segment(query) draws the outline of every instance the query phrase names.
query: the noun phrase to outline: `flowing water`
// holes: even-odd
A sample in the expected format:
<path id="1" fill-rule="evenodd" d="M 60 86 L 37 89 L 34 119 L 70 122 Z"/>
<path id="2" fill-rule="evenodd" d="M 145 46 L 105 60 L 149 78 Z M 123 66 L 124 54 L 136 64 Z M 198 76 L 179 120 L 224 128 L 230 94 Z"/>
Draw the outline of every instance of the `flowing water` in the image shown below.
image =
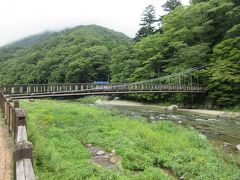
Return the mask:
<path id="1" fill-rule="evenodd" d="M 240 118 L 221 118 L 215 115 L 210 115 L 198 114 L 191 112 L 178 111 L 176 112 L 169 112 L 163 108 L 155 106 L 143 105 L 140 106 L 132 104 L 129 106 L 128 104 L 124 105 L 123 104 L 119 105 L 116 103 L 112 104 L 108 104 L 104 103 L 105 104 L 98 103 L 99 106 L 103 106 L 110 109 L 117 109 L 121 113 L 130 117 L 134 117 L 143 116 L 147 117 L 150 123 L 156 123 L 157 121 L 166 120 L 172 121 L 180 125 L 182 125 L 191 129 L 195 129 L 205 136 L 216 146 L 223 149 L 227 152 L 232 153 L 232 152 L 240 155 L 239 150 L 238 152 L 235 145 L 240 144 Z"/>

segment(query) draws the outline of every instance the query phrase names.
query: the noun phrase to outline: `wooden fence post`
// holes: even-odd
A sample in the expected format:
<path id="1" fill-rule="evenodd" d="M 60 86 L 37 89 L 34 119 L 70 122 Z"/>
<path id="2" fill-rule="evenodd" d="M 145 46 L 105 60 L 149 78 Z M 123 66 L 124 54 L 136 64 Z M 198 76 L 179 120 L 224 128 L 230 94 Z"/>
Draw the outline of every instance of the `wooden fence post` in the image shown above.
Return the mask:
<path id="1" fill-rule="evenodd" d="M 19 108 L 20 106 L 19 101 L 17 100 L 14 101 L 14 106 L 15 108 Z"/>
<path id="2" fill-rule="evenodd" d="M 32 161 L 32 147 L 33 147 L 31 142 L 24 140 L 20 140 L 22 141 L 16 142 L 16 144 L 14 146 L 13 154 L 13 158 L 14 162 L 18 161 L 22 159 L 31 159 Z"/>
<path id="3" fill-rule="evenodd" d="M 27 141 L 27 131 L 26 114 L 24 110 L 20 108 L 19 107 L 19 103 L 20 102 L 16 101 L 14 103 L 16 108 L 15 109 L 15 120 L 14 135 L 15 143 L 13 151 L 14 174 L 15 179 L 18 180 L 23 180 L 21 179 L 28 180 L 34 180 L 35 178 L 34 172 L 33 169 L 33 163 L 32 165 L 33 159 L 33 155 L 32 150 L 33 152 L 33 147 L 31 142 Z"/>
<path id="4" fill-rule="evenodd" d="M 28 141 L 22 140 L 23 141 L 16 142 L 14 146 L 13 153 L 13 163 L 14 169 L 13 167 L 14 173 L 14 179 L 17 180 L 30 180 L 35 179 L 32 167 L 32 143 Z M 30 168 L 26 168 L 27 165 Z M 27 175 L 28 177 L 25 176 Z"/>
<path id="5" fill-rule="evenodd" d="M 12 126 L 13 136 L 15 140 L 16 135 L 17 131 L 16 133 L 16 125 L 17 119 L 16 110 L 20 108 L 20 106 L 19 101 L 15 100 L 14 102 L 14 106 L 13 119 Z"/>
<path id="6" fill-rule="evenodd" d="M 24 110 L 20 108 L 15 108 L 15 114 L 16 116 L 15 121 L 14 125 L 15 123 L 14 132 L 14 138 L 16 141 L 18 131 L 18 127 L 21 126 L 26 126 L 26 130 L 27 129 L 26 116 L 26 114 Z"/>

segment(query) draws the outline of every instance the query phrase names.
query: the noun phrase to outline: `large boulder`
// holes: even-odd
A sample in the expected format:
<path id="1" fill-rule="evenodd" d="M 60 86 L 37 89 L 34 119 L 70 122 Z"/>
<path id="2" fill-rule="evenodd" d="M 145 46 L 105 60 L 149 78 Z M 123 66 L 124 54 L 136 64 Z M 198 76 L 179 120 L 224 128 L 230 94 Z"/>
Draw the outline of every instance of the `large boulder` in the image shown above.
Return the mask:
<path id="1" fill-rule="evenodd" d="M 240 144 L 238 144 L 237 146 L 236 144 L 236 148 L 239 152 L 240 150 Z"/>
<path id="2" fill-rule="evenodd" d="M 167 111 L 172 112 L 176 112 L 178 110 L 178 106 L 176 105 L 170 105 L 172 106 L 168 106 L 167 109 L 166 107 Z"/>

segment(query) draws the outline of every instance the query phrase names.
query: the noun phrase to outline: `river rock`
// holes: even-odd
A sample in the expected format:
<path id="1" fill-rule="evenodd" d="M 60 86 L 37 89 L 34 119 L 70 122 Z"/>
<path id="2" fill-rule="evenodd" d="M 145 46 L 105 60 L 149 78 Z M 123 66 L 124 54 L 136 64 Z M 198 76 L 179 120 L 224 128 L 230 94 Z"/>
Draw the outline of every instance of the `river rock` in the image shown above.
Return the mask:
<path id="1" fill-rule="evenodd" d="M 237 113 L 233 114 L 233 117 L 236 118 L 240 118 L 240 113 Z"/>
<path id="2" fill-rule="evenodd" d="M 229 146 L 231 144 L 227 142 L 224 142 L 223 145 L 225 147 Z"/>
<path id="3" fill-rule="evenodd" d="M 159 114 L 160 117 L 167 117 L 167 115 L 165 114 Z"/>
<path id="4" fill-rule="evenodd" d="M 236 148 L 239 152 L 240 150 L 240 144 L 238 144 L 237 146 L 236 144 Z"/>
<path id="5" fill-rule="evenodd" d="M 179 124 L 180 124 L 184 123 L 181 121 L 176 122 Z"/>
<path id="6" fill-rule="evenodd" d="M 176 105 L 170 105 L 172 106 L 168 106 L 167 109 L 166 107 L 167 111 L 172 112 L 176 112 L 178 108 L 178 106 Z"/>
<path id="7" fill-rule="evenodd" d="M 98 151 L 97 151 L 96 155 L 99 156 L 104 155 L 106 153 L 104 151 L 100 150 Z"/>
<path id="8" fill-rule="evenodd" d="M 90 144 L 86 144 L 87 149 L 88 148 L 92 147 L 92 144 L 88 143 Z"/>
<path id="9" fill-rule="evenodd" d="M 199 138 L 202 139 L 206 139 L 206 136 L 202 134 L 199 134 Z"/>
<path id="10" fill-rule="evenodd" d="M 178 180 L 184 180 L 185 179 L 184 176 L 182 176 L 178 178 L 180 179 Z"/>
<path id="11" fill-rule="evenodd" d="M 102 158 L 107 159 L 111 157 L 108 155 L 103 155 Z"/>
<path id="12" fill-rule="evenodd" d="M 116 163 L 118 162 L 118 159 L 114 156 L 113 155 L 110 159 L 110 162 L 115 164 Z"/>
<path id="13" fill-rule="evenodd" d="M 208 121 L 205 119 L 197 118 L 194 120 L 199 121 Z"/>
<path id="14" fill-rule="evenodd" d="M 158 118 L 159 120 L 163 120 L 164 118 L 160 116 Z"/>
<path id="15" fill-rule="evenodd" d="M 116 152 L 116 150 L 114 149 L 110 152 L 113 154 L 117 153 Z"/>
<path id="16" fill-rule="evenodd" d="M 100 99 L 96 101 L 95 100 L 95 104 L 101 104 L 102 102 Z"/>
<path id="17" fill-rule="evenodd" d="M 224 113 L 220 113 L 218 116 L 218 117 L 223 118 L 230 118 L 231 116 L 231 114 L 227 112 L 222 112 Z"/>
<path id="18" fill-rule="evenodd" d="M 29 99 L 29 102 L 34 102 L 34 99 L 30 98 L 32 99 Z"/>
<path id="19" fill-rule="evenodd" d="M 174 120 L 178 120 L 182 119 L 175 115 L 170 115 L 166 117 L 173 119 Z"/>
<path id="20" fill-rule="evenodd" d="M 235 122 L 236 125 L 240 125 L 240 122 L 236 121 Z"/>
<path id="21" fill-rule="evenodd" d="M 155 120 L 156 118 L 154 116 L 150 116 L 149 120 L 150 119 L 151 120 Z"/>

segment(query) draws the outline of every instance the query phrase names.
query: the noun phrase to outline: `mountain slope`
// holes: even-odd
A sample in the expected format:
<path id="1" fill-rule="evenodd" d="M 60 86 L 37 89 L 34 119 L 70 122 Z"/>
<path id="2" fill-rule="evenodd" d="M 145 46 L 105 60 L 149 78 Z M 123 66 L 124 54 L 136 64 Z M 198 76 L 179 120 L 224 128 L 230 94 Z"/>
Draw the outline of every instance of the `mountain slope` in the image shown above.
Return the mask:
<path id="1" fill-rule="evenodd" d="M 107 80 L 109 75 L 109 64 L 111 59 L 112 49 L 121 45 L 126 45 L 131 44 L 131 39 L 125 35 L 96 25 L 90 25 L 88 26 L 80 26 L 62 31 L 48 34 L 44 36 L 33 36 L 22 41 L 19 41 L 10 45 L 0 48 L 0 79 L 1 83 L 9 84 L 12 83 L 44 83 L 55 82 L 53 83 L 62 82 L 89 82 L 97 80 Z"/>

